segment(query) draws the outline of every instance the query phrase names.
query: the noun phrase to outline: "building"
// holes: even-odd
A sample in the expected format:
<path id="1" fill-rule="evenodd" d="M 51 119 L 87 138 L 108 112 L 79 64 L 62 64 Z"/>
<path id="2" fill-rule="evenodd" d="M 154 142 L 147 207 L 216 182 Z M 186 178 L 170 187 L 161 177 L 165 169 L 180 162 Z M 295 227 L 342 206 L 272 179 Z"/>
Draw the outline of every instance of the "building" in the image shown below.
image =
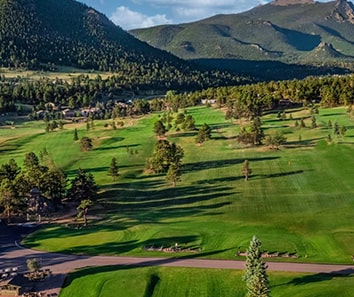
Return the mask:
<path id="1" fill-rule="evenodd" d="M 22 275 L 20 274 L 15 274 L 17 275 L 6 277 L 8 278 L 1 278 L 0 281 L 0 296 L 3 297 L 16 297 L 22 295 L 24 291 L 25 292 L 32 290 L 32 288 L 29 284 L 27 279 Z"/>

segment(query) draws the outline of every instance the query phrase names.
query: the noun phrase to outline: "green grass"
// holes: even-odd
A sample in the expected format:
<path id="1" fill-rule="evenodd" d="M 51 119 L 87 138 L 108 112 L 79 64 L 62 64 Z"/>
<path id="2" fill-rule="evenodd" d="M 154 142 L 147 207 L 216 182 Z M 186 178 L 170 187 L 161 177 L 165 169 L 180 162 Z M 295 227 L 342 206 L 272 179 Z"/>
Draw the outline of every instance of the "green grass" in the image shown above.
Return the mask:
<path id="1" fill-rule="evenodd" d="M 111 73 L 81 69 L 70 67 L 62 66 L 58 66 L 55 72 L 47 71 L 39 71 L 27 70 L 2 68 L 0 66 L 0 73 L 4 75 L 8 79 L 16 79 L 20 78 L 23 80 L 37 80 L 45 78 L 52 79 L 52 80 L 59 79 L 70 81 L 71 79 L 80 75 L 86 75 L 91 78 L 95 78 L 99 74 L 102 78 L 106 78 L 112 75 Z"/>
<path id="2" fill-rule="evenodd" d="M 125 266 L 123 267 L 104 267 L 83 269 L 69 274 L 60 293 L 60 297 L 82 297 L 99 296 L 103 297 L 136 296 L 152 297 L 167 296 L 205 297 L 210 296 L 226 297 L 231 296 L 245 296 L 246 290 L 245 285 L 242 280 L 243 272 L 231 270 L 180 268 L 155 267 L 143 268 Z M 269 278 L 270 282 L 271 296 L 275 297 L 279 296 L 320 297 L 336 296 L 354 297 L 354 283 L 352 277 L 344 277 L 319 274 L 270 273 Z"/>
<path id="3" fill-rule="evenodd" d="M 93 173 L 100 187 L 99 208 L 90 212 L 99 218 L 88 230 L 71 230 L 62 225 L 51 225 L 27 238 L 24 242 L 30 247 L 52 251 L 91 254 L 130 255 L 150 256 L 166 254 L 143 251 L 143 246 L 168 246 L 177 242 L 182 246 L 202 249 L 201 253 L 193 256 L 234 259 L 237 248 L 246 249 L 252 236 L 257 235 L 263 243 L 263 249 L 270 251 L 298 253 L 302 262 L 351 263 L 354 241 L 353 213 L 354 197 L 352 161 L 354 138 L 352 121 L 342 108 L 321 110 L 320 115 L 316 115 L 319 128 L 294 128 L 295 119 L 306 117 L 306 126 L 310 126 L 309 112 L 305 110 L 291 110 L 294 120 L 278 121 L 275 113 L 264 116 L 263 121 L 266 135 L 280 129 L 284 130 L 288 139 L 287 146 L 276 151 L 260 147 L 252 148 L 239 145 L 234 136 L 238 134 L 239 126 L 226 122 L 221 111 L 198 106 L 187 111 L 194 116 L 198 125 L 206 123 L 213 127 L 212 139 L 201 146 L 195 145 L 195 133 L 178 133 L 171 131 L 168 136 L 169 140 L 179 143 L 185 152 L 182 180 L 174 189 L 166 182 L 164 175 L 150 175 L 144 172 L 145 159 L 151 155 L 156 138 L 153 134 L 152 127 L 158 116 L 154 115 L 136 120 L 132 123 L 127 119 L 123 129 L 113 130 L 104 128 L 104 122 L 95 121 L 95 130 L 87 132 L 85 124 L 76 124 L 80 137 L 87 136 L 93 138 L 94 148 L 92 152 L 80 152 L 79 145 L 72 140 L 74 125 L 66 125 L 63 131 L 45 134 L 43 123 L 33 123 L 18 127 L 0 143 L 4 163 L 12 156 L 21 164 L 26 151 L 36 152 L 45 147 L 56 163 L 64 169 L 71 178 L 79 166 Z M 326 143 L 327 134 L 332 133 L 326 127 L 328 119 L 348 127 L 346 137 L 333 137 L 333 144 Z M 120 177 L 114 183 L 107 173 L 112 156 L 117 158 L 120 170 Z M 241 165 L 245 159 L 249 159 L 253 174 L 246 183 L 241 175 Z"/>

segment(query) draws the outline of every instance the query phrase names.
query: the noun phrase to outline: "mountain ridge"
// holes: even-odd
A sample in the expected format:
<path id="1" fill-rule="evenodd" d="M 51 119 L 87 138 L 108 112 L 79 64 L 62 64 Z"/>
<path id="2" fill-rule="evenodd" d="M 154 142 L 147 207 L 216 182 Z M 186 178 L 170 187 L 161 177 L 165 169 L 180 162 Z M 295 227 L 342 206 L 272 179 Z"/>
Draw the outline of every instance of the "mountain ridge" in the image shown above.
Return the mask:
<path id="1" fill-rule="evenodd" d="M 339 0 L 323 3 L 307 0 L 278 0 L 267 4 L 258 6 L 248 11 L 236 14 L 218 15 L 194 22 L 185 24 L 159 26 L 145 29 L 138 29 L 130 31 L 134 36 L 152 45 L 170 52 L 184 59 L 241 59 L 255 61 L 268 61 L 273 60 L 285 63 L 308 63 L 320 65 L 324 63 L 336 64 L 340 58 L 341 62 L 352 64 L 354 60 L 354 40 L 352 32 L 354 32 L 354 5 L 346 0 Z M 322 44 L 329 44 L 327 55 L 318 55 L 318 47 Z M 168 38 L 163 38 L 163 32 L 169 32 Z M 310 61 L 310 57 L 315 60 Z"/>
<path id="2" fill-rule="evenodd" d="M 179 88 L 195 89 L 220 84 L 236 83 L 239 78 L 208 71 L 195 64 L 177 57 L 165 51 L 153 47 L 138 39 L 114 24 L 105 15 L 86 5 L 74 0 L 0 0 L 0 67 L 53 70 L 58 66 L 67 66 L 84 69 L 104 71 L 113 73 L 121 78 L 121 86 L 125 85 L 130 89 L 134 84 L 136 89 L 156 88 L 165 90 Z"/>

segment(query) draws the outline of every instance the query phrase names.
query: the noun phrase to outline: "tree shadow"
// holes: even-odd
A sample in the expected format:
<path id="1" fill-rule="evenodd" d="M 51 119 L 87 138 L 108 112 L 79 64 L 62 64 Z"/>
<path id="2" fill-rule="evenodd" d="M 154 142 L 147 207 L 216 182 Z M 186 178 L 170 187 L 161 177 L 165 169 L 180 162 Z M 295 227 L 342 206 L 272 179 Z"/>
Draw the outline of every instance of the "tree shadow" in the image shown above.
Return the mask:
<path id="1" fill-rule="evenodd" d="M 188 163 L 183 166 L 183 171 L 186 172 L 201 170 L 205 170 L 213 168 L 218 168 L 230 166 L 243 163 L 245 159 L 239 159 L 233 158 L 235 159 L 229 159 L 206 161 L 202 162 Z M 251 162 L 266 161 L 278 159 L 281 157 L 262 157 L 260 158 L 249 158 L 247 159 Z"/>
<path id="2" fill-rule="evenodd" d="M 154 294 L 155 289 L 158 284 L 160 281 L 160 277 L 156 274 L 152 274 L 149 279 L 149 281 L 146 288 L 144 295 L 144 297 L 152 297 Z"/>
<path id="3" fill-rule="evenodd" d="M 254 177 L 260 176 L 258 177 L 262 178 L 270 178 L 281 177 L 293 175 L 298 174 L 304 173 L 304 170 L 295 170 L 297 171 L 293 171 L 277 173 L 262 175 L 255 175 Z"/>
<path id="4" fill-rule="evenodd" d="M 220 178 L 210 179 L 200 180 L 194 183 L 199 185 L 210 184 L 218 184 L 228 182 L 235 182 L 244 178 L 241 176 L 234 176 L 230 177 Z"/>
<path id="5" fill-rule="evenodd" d="M 208 210 L 220 208 L 229 204 L 229 202 L 221 201 L 215 201 L 208 206 L 204 205 L 209 201 L 224 199 L 234 194 L 233 188 L 225 187 L 216 187 L 212 186 L 201 188 L 197 186 L 193 187 L 187 187 L 175 188 L 159 190 L 160 189 L 146 191 L 123 189 L 118 191 L 120 195 L 113 200 L 104 201 L 104 208 L 106 212 L 119 212 L 124 214 L 132 219 L 140 221 L 159 222 L 165 218 L 176 218 L 186 217 L 192 215 L 199 215 Z M 114 196 L 113 192 L 107 196 Z"/>
<path id="6" fill-rule="evenodd" d="M 198 132 L 196 131 L 186 131 L 184 132 L 176 132 L 172 134 L 168 135 L 168 136 L 172 138 L 187 137 L 194 137 L 196 136 Z"/>
<path id="7" fill-rule="evenodd" d="M 136 144 L 132 144 L 128 145 L 124 145 L 112 146 L 103 147 L 101 146 L 97 148 L 95 148 L 92 150 L 99 151 L 116 150 L 119 149 L 126 149 L 135 148 L 140 146 L 142 145 Z"/>
<path id="8" fill-rule="evenodd" d="M 301 277 L 294 278 L 294 279 L 286 283 L 278 285 L 279 286 L 295 285 L 296 286 L 305 285 L 313 283 L 317 283 L 327 281 L 329 281 L 335 278 L 342 277 L 348 277 L 353 278 L 354 276 L 354 268 L 350 268 L 346 269 L 337 271 L 334 271 L 330 273 L 319 273 L 310 275 L 306 275 Z"/>
<path id="9" fill-rule="evenodd" d="M 69 273 L 64 282 L 61 288 L 66 288 L 76 279 L 91 275 L 99 274 L 100 273 L 113 272 L 119 270 L 126 270 L 139 268 L 143 267 L 158 266 L 169 266 L 173 267 L 175 262 L 177 266 L 181 266 L 177 264 L 185 259 L 192 259 L 196 258 L 207 257 L 234 249 L 233 247 L 225 249 L 208 252 L 195 253 L 186 255 L 179 256 L 178 253 L 174 254 L 175 257 L 150 259 L 144 260 L 144 258 L 140 259 L 143 261 L 135 264 L 124 264 L 101 266 L 93 266 L 79 269 L 73 272 Z"/>

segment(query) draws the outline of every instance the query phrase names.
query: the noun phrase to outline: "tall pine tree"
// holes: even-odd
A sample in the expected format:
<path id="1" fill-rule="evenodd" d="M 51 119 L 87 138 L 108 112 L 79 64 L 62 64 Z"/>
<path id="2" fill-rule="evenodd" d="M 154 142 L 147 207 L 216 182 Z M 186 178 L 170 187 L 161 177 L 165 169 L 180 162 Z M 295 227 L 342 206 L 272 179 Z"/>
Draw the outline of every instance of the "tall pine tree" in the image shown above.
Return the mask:
<path id="1" fill-rule="evenodd" d="M 115 180 L 117 178 L 118 174 L 118 169 L 119 171 L 118 167 L 117 160 L 114 156 L 111 161 L 111 163 L 108 171 L 108 175 L 112 176 L 112 179 Z"/>
<path id="2" fill-rule="evenodd" d="M 247 251 L 246 266 L 244 278 L 247 288 L 247 297 L 268 297 L 270 292 L 269 285 L 268 277 L 266 271 L 267 266 L 263 261 L 261 255 L 262 255 L 261 248 L 261 241 L 254 235 Z"/>

